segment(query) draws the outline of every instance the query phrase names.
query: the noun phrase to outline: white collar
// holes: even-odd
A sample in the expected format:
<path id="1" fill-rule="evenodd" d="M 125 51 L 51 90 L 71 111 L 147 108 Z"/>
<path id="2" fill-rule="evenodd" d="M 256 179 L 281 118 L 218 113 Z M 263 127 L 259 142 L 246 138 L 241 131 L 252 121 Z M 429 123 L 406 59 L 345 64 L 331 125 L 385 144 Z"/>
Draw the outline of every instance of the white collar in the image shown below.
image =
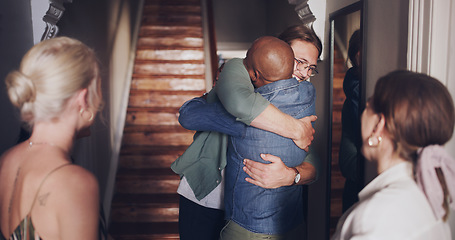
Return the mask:
<path id="1" fill-rule="evenodd" d="M 360 201 L 364 199 L 369 197 L 382 189 L 393 183 L 401 181 L 406 181 L 413 180 L 413 166 L 411 162 L 407 161 L 406 162 L 400 163 L 388 169 L 380 174 L 375 178 L 359 192 L 359 199 Z"/>

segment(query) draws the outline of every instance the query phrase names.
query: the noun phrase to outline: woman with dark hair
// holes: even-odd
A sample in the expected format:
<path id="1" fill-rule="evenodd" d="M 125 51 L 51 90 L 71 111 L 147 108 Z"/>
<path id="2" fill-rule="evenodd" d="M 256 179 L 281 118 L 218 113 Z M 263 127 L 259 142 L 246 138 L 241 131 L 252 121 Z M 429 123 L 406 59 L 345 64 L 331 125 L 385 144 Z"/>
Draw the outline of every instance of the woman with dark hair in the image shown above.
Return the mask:
<path id="1" fill-rule="evenodd" d="M 395 71 L 381 78 L 377 82 L 373 96 L 369 100 L 361 118 L 362 152 L 366 159 L 375 165 L 378 175 L 359 194 L 359 202 L 349 209 L 340 219 L 333 239 L 452 239 L 447 219 L 451 209 L 455 208 L 455 161 L 444 150 L 442 146 L 451 138 L 454 130 L 455 116 L 453 101 L 446 87 L 437 80 L 426 75 L 407 71 Z"/>

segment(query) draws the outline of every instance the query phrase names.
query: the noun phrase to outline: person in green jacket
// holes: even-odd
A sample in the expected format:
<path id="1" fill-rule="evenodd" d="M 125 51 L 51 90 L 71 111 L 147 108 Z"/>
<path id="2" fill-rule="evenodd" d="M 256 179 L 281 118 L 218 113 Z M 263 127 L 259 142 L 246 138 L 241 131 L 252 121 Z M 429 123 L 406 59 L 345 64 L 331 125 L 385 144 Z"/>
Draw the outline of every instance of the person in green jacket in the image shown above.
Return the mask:
<path id="1" fill-rule="evenodd" d="M 194 137 L 194 143 L 173 163 L 171 168 L 182 177 L 178 192 L 181 196 L 180 201 L 179 226 L 181 239 L 216 239 L 224 224 L 223 183 L 223 170 L 226 164 L 227 135 L 216 132 L 197 132 Z M 215 86 L 206 97 L 208 102 L 220 101 L 229 113 L 236 117 L 238 121 L 259 128 L 293 139 L 297 146 L 307 150 L 313 138 L 314 130 L 310 122 L 317 120 L 315 115 L 298 120 L 281 112 L 259 94 L 255 92 L 247 69 L 243 63 L 243 59 L 231 59 L 225 65 Z M 297 173 L 291 168 L 286 167 L 278 157 L 266 154 L 264 160 L 272 162 L 268 164 L 263 164 L 245 159 L 245 170 L 251 177 L 246 180 L 263 188 L 276 188 L 296 184 L 307 184 L 317 180 L 318 160 L 311 152 L 303 163 L 297 167 Z M 322 50 L 322 44 L 312 29 L 302 25 L 287 28 L 279 37 L 290 45 L 294 52 L 295 57 L 294 76 L 301 80 L 306 80 L 317 72 L 316 68 L 317 60 Z"/>

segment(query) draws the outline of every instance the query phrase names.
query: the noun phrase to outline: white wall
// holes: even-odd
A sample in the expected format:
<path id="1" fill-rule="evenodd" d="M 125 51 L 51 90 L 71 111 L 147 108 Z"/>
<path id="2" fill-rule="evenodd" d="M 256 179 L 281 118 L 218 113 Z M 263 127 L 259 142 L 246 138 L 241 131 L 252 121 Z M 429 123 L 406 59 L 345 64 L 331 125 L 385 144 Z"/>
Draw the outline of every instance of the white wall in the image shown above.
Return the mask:
<path id="1" fill-rule="evenodd" d="M 33 22 L 32 21 L 33 29 L 33 40 L 34 44 L 39 43 L 43 34 L 45 30 L 46 26 L 45 22 L 42 20 L 46 13 L 49 7 L 49 0 L 32 0 L 30 1 L 31 5 L 31 14 Z"/>
<path id="2" fill-rule="evenodd" d="M 451 94 L 455 103 L 455 44 L 455 4 L 453 1 L 449 1 L 449 4 L 444 6 L 449 6 L 450 12 L 449 11 L 450 20 L 446 26 L 449 34 L 448 39 L 449 39 L 447 48 L 447 73 L 446 84 Z M 446 149 L 452 157 L 455 157 L 455 137 L 453 136 L 451 140 L 446 145 Z M 455 226 L 453 226 L 452 232 L 455 239 Z M 442 58 L 441 61 L 445 61 Z M 455 130 L 454 133 L 455 136 Z"/>
<path id="3" fill-rule="evenodd" d="M 410 9 L 408 57 L 408 69 L 428 74 L 439 80 L 446 85 L 455 100 L 455 12 L 455 3 L 450 0 L 410 0 Z M 455 157 L 455 138 L 453 137 L 446 145 L 446 149 L 450 155 Z"/>

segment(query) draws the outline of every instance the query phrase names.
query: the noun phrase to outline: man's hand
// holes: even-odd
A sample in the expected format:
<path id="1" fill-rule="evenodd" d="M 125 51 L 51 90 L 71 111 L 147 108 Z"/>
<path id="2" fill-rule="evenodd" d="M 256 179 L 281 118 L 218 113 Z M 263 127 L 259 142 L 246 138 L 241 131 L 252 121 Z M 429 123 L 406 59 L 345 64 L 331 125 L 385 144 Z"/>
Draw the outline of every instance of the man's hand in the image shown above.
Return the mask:
<path id="1" fill-rule="evenodd" d="M 292 184 L 294 180 L 295 175 L 295 171 L 285 165 L 279 157 L 269 154 L 261 154 L 261 159 L 272 163 L 266 164 L 247 159 L 244 159 L 244 165 L 243 170 L 252 178 L 245 178 L 246 181 L 263 188 L 274 189 L 283 186 L 288 186 Z"/>
<path id="2" fill-rule="evenodd" d="M 311 123 L 312 122 L 317 120 L 317 117 L 314 115 L 306 117 L 299 119 L 300 127 L 299 136 L 295 137 L 297 138 L 292 138 L 294 142 L 299 148 L 303 149 L 308 152 L 308 148 L 314 138 L 313 134 L 314 135 L 315 131 Z"/>
<path id="3" fill-rule="evenodd" d="M 284 186 L 289 186 L 293 184 L 295 176 L 295 171 L 287 166 L 282 162 L 281 158 L 270 154 L 261 154 L 261 158 L 266 161 L 268 161 L 271 163 L 262 163 L 258 162 L 248 159 L 244 159 L 244 165 L 243 169 L 251 178 L 244 178 L 248 182 L 263 188 L 272 189 Z M 303 162 L 298 166 L 296 166 L 301 176 L 299 183 L 297 185 L 308 184 L 316 180 L 316 169 L 311 163 L 307 162 Z"/>

